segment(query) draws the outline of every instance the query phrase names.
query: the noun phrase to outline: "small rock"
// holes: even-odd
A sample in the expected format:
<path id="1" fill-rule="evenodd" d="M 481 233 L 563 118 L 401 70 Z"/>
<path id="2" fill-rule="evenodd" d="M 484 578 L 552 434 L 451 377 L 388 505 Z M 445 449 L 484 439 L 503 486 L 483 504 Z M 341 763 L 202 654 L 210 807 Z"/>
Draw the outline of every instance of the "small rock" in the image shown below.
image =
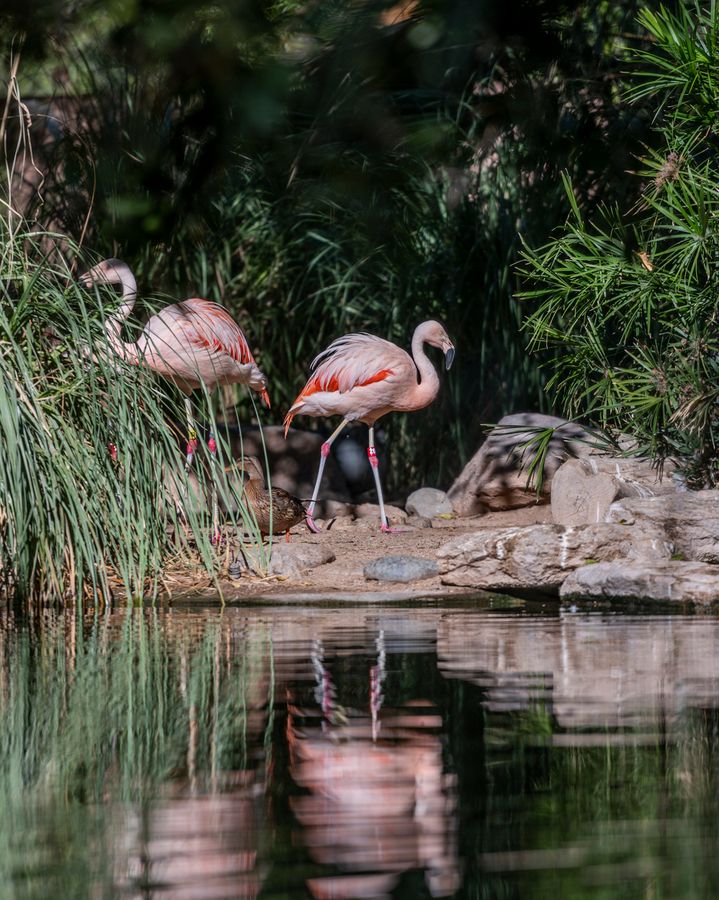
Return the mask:
<path id="1" fill-rule="evenodd" d="M 379 526 L 380 518 L 380 508 L 378 504 L 368 503 L 363 503 L 356 506 L 354 510 L 355 516 L 358 519 L 374 518 Z M 408 517 L 405 511 L 395 506 L 389 505 L 385 505 L 385 511 L 390 525 L 401 525 L 406 523 Z"/>
<path id="2" fill-rule="evenodd" d="M 560 589 L 560 597 L 564 599 L 596 599 L 601 598 L 706 603 L 719 600 L 719 567 L 701 563 L 670 560 L 638 563 L 623 561 L 599 563 L 578 568 L 566 578 Z"/>
<path id="3" fill-rule="evenodd" d="M 327 546 L 316 544 L 296 544 L 278 543 L 272 545 L 272 551 L 268 574 L 285 576 L 296 575 L 308 570 L 335 560 L 335 555 Z"/>
<path id="4" fill-rule="evenodd" d="M 432 528 L 433 526 L 432 519 L 423 516 L 415 515 L 410 515 L 407 520 L 407 525 L 416 528 L 421 529 Z"/>
<path id="5" fill-rule="evenodd" d="M 351 518 L 353 515 L 353 506 L 352 504 L 339 501 L 329 500 L 324 500 L 324 514 L 326 519 L 337 518 Z"/>
<path id="6" fill-rule="evenodd" d="M 239 580 L 248 569 L 247 565 L 239 554 L 228 566 L 228 575 L 231 580 Z"/>
<path id="7" fill-rule="evenodd" d="M 381 557 L 370 562 L 364 568 L 364 577 L 370 580 L 407 583 L 436 576 L 438 572 L 438 566 L 433 560 L 407 555 Z"/>
<path id="8" fill-rule="evenodd" d="M 445 492 L 434 488 L 425 487 L 414 491 L 408 498 L 405 505 L 406 513 L 430 519 L 442 515 L 453 515 L 453 507 Z"/>

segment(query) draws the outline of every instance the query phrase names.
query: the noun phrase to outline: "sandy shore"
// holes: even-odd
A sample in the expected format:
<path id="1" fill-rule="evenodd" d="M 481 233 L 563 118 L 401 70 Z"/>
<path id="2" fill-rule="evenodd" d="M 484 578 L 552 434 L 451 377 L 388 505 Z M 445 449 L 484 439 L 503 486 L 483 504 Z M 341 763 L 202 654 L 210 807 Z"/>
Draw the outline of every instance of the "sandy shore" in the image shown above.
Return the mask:
<path id="1" fill-rule="evenodd" d="M 320 534 L 312 534 L 304 525 L 293 528 L 291 542 L 297 545 L 325 545 L 335 554 L 335 560 L 296 576 L 286 577 L 277 576 L 262 578 L 247 574 L 236 580 L 221 576 L 219 584 L 224 602 L 230 603 L 261 598 L 265 600 L 295 602 L 355 600 L 371 601 L 385 599 L 390 594 L 394 600 L 422 597 L 458 595 L 467 594 L 467 588 L 443 586 L 438 576 L 409 584 L 371 581 L 364 578 L 363 569 L 367 563 L 382 556 L 405 554 L 433 559 L 437 550 L 451 538 L 482 528 L 518 526 L 551 523 L 551 511 L 549 505 L 534 505 L 523 509 L 490 513 L 479 517 L 449 520 L 434 520 L 432 528 L 412 528 L 393 534 L 382 534 L 374 521 L 358 520 L 348 527 L 336 524 Z M 206 579 L 202 581 L 178 574 L 167 579 L 166 588 L 173 599 L 185 602 L 193 600 L 205 602 L 219 599 L 217 586 Z"/>

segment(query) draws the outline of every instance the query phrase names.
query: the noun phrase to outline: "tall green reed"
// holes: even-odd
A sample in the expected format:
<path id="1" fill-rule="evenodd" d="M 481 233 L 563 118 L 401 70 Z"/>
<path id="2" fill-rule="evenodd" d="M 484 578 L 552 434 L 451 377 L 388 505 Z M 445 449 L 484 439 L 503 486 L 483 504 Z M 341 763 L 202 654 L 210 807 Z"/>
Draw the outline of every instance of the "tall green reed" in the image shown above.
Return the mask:
<path id="1" fill-rule="evenodd" d="M 219 462 L 200 452 L 195 481 L 188 481 L 184 466 L 184 428 L 172 424 L 182 417 L 182 397 L 141 366 L 131 366 L 116 357 L 108 344 L 99 295 L 83 291 L 76 283 L 70 267 L 58 253 L 48 253 L 46 245 L 60 237 L 19 231 L 11 235 L 0 221 L 0 240 L 5 239 L 0 264 L 0 465 L 0 569 L 4 594 L 25 598 L 111 595 L 113 582 L 134 598 L 158 593 L 162 569 L 172 554 L 196 557 L 210 574 L 216 573 L 220 559 L 210 544 L 208 498 L 213 479 L 226 508 L 239 510 L 232 518 L 237 530 L 252 530 L 251 518 L 223 465 L 229 458 L 229 445 L 218 435 Z"/>

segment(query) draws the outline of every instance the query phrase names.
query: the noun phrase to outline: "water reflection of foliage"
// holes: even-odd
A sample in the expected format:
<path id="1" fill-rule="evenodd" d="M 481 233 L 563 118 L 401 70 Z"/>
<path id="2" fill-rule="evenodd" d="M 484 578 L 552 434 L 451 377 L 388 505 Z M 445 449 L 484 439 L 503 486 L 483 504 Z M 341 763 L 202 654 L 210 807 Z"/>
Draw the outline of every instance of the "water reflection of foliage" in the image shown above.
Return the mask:
<path id="1" fill-rule="evenodd" d="M 122 827 L 120 811 L 127 803 L 141 806 L 167 788 L 222 790 L 256 764 L 248 749 L 260 739 L 272 697 L 267 661 L 269 646 L 265 631 L 256 628 L 250 636 L 234 633 L 222 620 L 176 630 L 171 613 L 130 611 L 122 617 L 68 618 L 65 623 L 47 614 L 13 632 L 3 631 L 0 698 L 0 799 L 4 812 L 0 829 L 0 871 L 3 882 L 25 864 L 35 866 L 46 852 L 52 857 L 45 886 L 57 875 L 64 888 L 54 896 L 68 896 L 66 879 L 89 879 L 108 871 L 107 858 L 114 850 L 114 826 Z"/>

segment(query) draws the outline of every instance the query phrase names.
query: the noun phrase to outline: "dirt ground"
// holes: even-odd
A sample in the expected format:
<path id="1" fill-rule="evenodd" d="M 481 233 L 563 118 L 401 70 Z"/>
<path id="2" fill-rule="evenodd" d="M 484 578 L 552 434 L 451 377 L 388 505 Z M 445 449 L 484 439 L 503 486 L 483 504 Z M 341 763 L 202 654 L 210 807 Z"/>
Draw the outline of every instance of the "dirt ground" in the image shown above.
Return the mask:
<path id="1" fill-rule="evenodd" d="M 536 524 L 551 523 L 551 511 L 549 505 L 534 505 L 522 509 L 490 513 L 477 517 L 447 520 L 434 520 L 432 528 L 419 528 L 407 525 L 403 531 L 391 534 L 383 534 L 374 520 L 359 519 L 348 525 L 337 520 L 329 529 L 320 534 L 312 534 L 304 525 L 293 528 L 291 540 L 293 544 L 324 544 L 335 554 L 335 560 L 293 577 L 273 576 L 263 578 L 247 574 L 238 579 L 220 578 L 221 596 L 226 603 L 249 601 L 255 598 L 292 602 L 319 600 L 372 600 L 385 598 L 389 595 L 396 599 L 468 593 L 465 588 L 442 586 L 439 576 L 409 584 L 371 581 L 364 578 L 363 569 L 366 564 L 379 557 L 390 555 L 411 555 L 433 559 L 437 550 L 451 538 L 482 528 L 493 527 L 498 528 Z M 166 585 L 175 600 L 205 602 L 218 599 L 217 587 L 211 583 L 186 582 L 179 576 Z"/>

